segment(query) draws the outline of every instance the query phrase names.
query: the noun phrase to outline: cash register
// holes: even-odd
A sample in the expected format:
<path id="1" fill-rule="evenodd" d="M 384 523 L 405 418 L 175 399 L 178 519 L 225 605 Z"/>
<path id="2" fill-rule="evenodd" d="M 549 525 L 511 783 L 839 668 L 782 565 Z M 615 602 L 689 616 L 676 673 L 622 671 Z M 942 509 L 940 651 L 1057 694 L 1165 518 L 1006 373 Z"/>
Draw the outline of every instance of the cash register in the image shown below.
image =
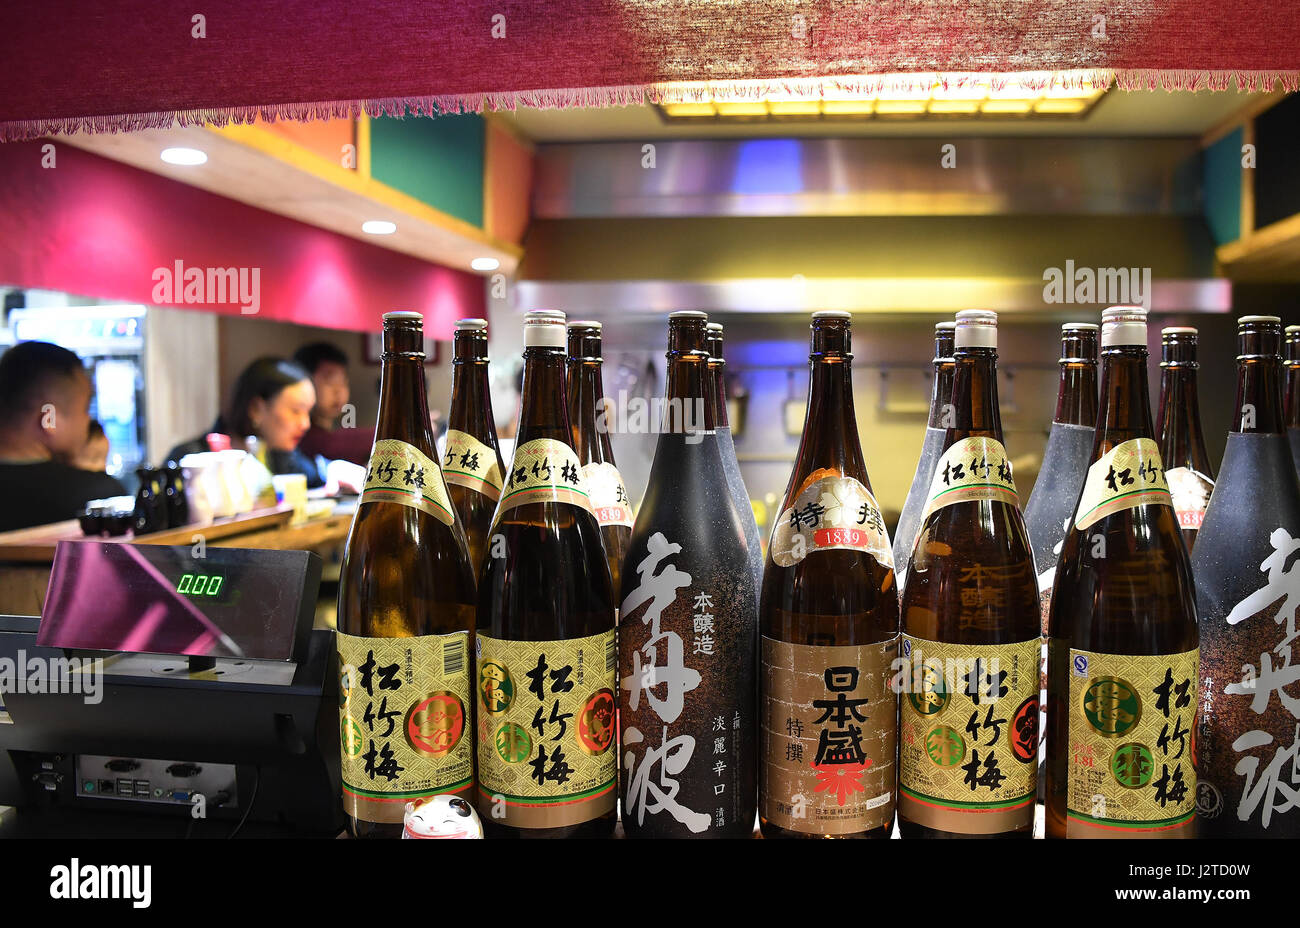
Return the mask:
<path id="1" fill-rule="evenodd" d="M 1 831 L 31 835 L 68 833 L 69 823 L 102 822 L 107 834 L 187 834 L 194 823 L 220 823 L 224 834 L 337 835 L 343 826 L 340 792 L 337 664 L 332 630 L 312 628 L 322 560 L 310 552 L 124 544 L 106 541 L 59 542 L 41 617 L 0 616 L 0 806 L 16 807 Z"/>

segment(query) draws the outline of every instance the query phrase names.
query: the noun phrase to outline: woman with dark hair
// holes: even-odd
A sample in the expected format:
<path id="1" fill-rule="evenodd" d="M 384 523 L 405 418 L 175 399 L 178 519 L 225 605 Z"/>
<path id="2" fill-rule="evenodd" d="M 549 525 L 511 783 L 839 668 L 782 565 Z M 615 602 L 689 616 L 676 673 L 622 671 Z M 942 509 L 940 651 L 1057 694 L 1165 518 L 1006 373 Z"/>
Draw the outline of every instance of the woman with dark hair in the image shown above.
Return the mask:
<path id="1" fill-rule="evenodd" d="M 247 438 L 256 438 L 262 463 L 274 475 L 300 473 L 306 475 L 309 489 L 326 485 L 325 461 L 307 456 L 298 450 L 298 445 L 311 424 L 310 414 L 315 402 L 315 394 L 310 375 L 300 365 L 273 356 L 254 360 L 241 374 L 234 385 L 229 403 L 209 431 L 231 436 L 233 448 L 243 449 Z M 178 460 L 186 454 L 210 450 L 203 437 L 178 445 L 168 455 L 168 460 Z"/>

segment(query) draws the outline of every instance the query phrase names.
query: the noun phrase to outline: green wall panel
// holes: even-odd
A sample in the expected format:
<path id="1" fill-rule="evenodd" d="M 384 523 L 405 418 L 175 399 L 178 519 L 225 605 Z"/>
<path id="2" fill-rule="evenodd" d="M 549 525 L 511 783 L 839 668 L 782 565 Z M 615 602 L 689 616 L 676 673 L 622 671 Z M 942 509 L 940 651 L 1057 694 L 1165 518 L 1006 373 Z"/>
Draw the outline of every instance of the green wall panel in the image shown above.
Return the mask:
<path id="1" fill-rule="evenodd" d="M 415 117 L 400 119 L 382 117 L 371 119 L 371 173 L 373 178 L 442 211 L 481 228 L 483 224 L 483 169 L 485 128 L 482 117 L 476 114 L 451 114 L 431 118 Z"/>

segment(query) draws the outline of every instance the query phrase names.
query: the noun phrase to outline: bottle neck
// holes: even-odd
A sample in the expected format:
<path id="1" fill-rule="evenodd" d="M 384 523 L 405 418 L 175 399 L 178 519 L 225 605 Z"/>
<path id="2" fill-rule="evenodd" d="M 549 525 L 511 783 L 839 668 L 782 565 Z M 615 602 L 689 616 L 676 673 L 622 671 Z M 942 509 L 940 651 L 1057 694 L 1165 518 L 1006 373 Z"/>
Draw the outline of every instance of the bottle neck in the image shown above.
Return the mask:
<path id="1" fill-rule="evenodd" d="M 1285 420 L 1287 428 L 1300 428 L 1300 363 L 1287 362 L 1286 366 L 1285 383 Z"/>
<path id="2" fill-rule="evenodd" d="M 866 484 L 867 476 L 858 433 L 852 388 L 851 357 L 834 354 L 814 354 L 810 364 L 810 385 L 807 417 L 798 454 L 796 479 L 792 483 L 792 490 L 798 490 L 798 486 L 808 474 L 821 469 L 833 469 Z"/>
<path id="3" fill-rule="evenodd" d="M 1208 475 L 1208 457 L 1201 432 L 1197 383 L 1197 367 L 1189 365 L 1170 364 L 1161 368 L 1161 397 L 1157 425 L 1157 431 L 1162 460 L 1166 467 L 1190 467 Z"/>
<path id="4" fill-rule="evenodd" d="M 524 369 L 520 417 L 516 448 L 536 439 L 550 439 L 572 444 L 573 438 L 567 406 L 566 369 L 566 354 L 562 347 L 529 347 L 524 350 Z"/>
<path id="5" fill-rule="evenodd" d="M 973 436 L 985 436 L 1003 442 L 996 378 L 997 350 L 990 348 L 958 348 L 956 351 L 952 398 L 956 426 L 949 430 L 947 445 L 950 445 L 961 438 Z"/>
<path id="6" fill-rule="evenodd" d="M 1057 404 L 1054 422 L 1089 427 L 1095 427 L 1097 419 L 1097 368 L 1094 362 L 1069 360 L 1061 362 Z"/>
<path id="7" fill-rule="evenodd" d="M 955 363 L 951 357 L 935 357 L 934 362 L 934 374 L 928 428 L 944 428 L 944 407 L 952 401 Z"/>
<path id="8" fill-rule="evenodd" d="M 709 428 L 729 428 L 729 412 L 727 407 L 725 383 L 725 361 L 712 356 L 708 364 L 708 380 L 706 387 L 710 395 L 709 399 L 706 405 L 706 420 Z"/>
<path id="9" fill-rule="evenodd" d="M 471 435 L 481 441 L 487 442 L 495 433 L 495 424 L 493 420 L 487 358 L 457 358 L 453 362 L 453 376 L 450 411 L 448 417 L 448 427 Z"/>
<path id="10" fill-rule="evenodd" d="M 689 431 L 709 430 L 714 427 L 706 385 L 708 381 L 708 354 L 701 350 L 670 351 L 667 366 L 666 401 L 662 428 L 664 432 L 680 434 Z"/>
<path id="11" fill-rule="evenodd" d="M 598 413 L 603 409 L 604 397 L 601 360 L 593 358 L 575 357 L 571 352 L 567 362 L 569 417 L 573 433 L 573 444 L 582 464 L 607 460 L 610 455 L 602 453 L 609 441 L 607 433 L 604 428 L 598 428 Z"/>
<path id="12" fill-rule="evenodd" d="M 1149 402 L 1147 366 L 1147 352 L 1145 347 L 1134 345 L 1106 348 L 1102 355 L 1101 398 L 1093 457 L 1095 461 L 1117 445 L 1129 440 L 1140 438 L 1154 438 Z"/>
<path id="13" fill-rule="evenodd" d="M 1230 432 L 1249 433 L 1280 434 L 1284 431 L 1285 425 L 1282 413 L 1281 370 L 1281 360 L 1274 355 L 1239 355 L 1237 363 L 1237 386 L 1234 416 L 1230 426 Z"/>
<path id="14" fill-rule="evenodd" d="M 426 392 L 420 332 L 415 331 L 412 345 L 409 331 L 384 332 L 385 348 L 381 361 L 381 389 L 376 431 L 376 439 L 396 439 L 412 445 L 431 458 L 436 458 Z"/>

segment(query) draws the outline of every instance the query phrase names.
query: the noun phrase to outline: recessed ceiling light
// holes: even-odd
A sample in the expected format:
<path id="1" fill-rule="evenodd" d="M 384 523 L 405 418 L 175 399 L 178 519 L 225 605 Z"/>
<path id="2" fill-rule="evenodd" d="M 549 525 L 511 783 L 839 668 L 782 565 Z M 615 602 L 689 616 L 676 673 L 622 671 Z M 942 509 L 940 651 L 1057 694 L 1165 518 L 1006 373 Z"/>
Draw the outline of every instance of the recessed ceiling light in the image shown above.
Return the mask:
<path id="1" fill-rule="evenodd" d="M 380 235 L 393 234 L 396 230 L 396 224 L 390 221 L 382 220 L 369 220 L 362 223 L 362 231 L 369 234 Z"/>
<path id="2" fill-rule="evenodd" d="M 171 164 L 185 166 L 194 166 L 203 164 L 208 160 L 206 154 L 202 150 L 184 147 L 171 147 L 163 150 L 160 155 L 162 161 Z"/>
<path id="3" fill-rule="evenodd" d="M 493 271 L 500 267 L 500 263 L 498 259 L 490 257 L 481 257 L 471 260 L 471 269 L 478 271 Z"/>

